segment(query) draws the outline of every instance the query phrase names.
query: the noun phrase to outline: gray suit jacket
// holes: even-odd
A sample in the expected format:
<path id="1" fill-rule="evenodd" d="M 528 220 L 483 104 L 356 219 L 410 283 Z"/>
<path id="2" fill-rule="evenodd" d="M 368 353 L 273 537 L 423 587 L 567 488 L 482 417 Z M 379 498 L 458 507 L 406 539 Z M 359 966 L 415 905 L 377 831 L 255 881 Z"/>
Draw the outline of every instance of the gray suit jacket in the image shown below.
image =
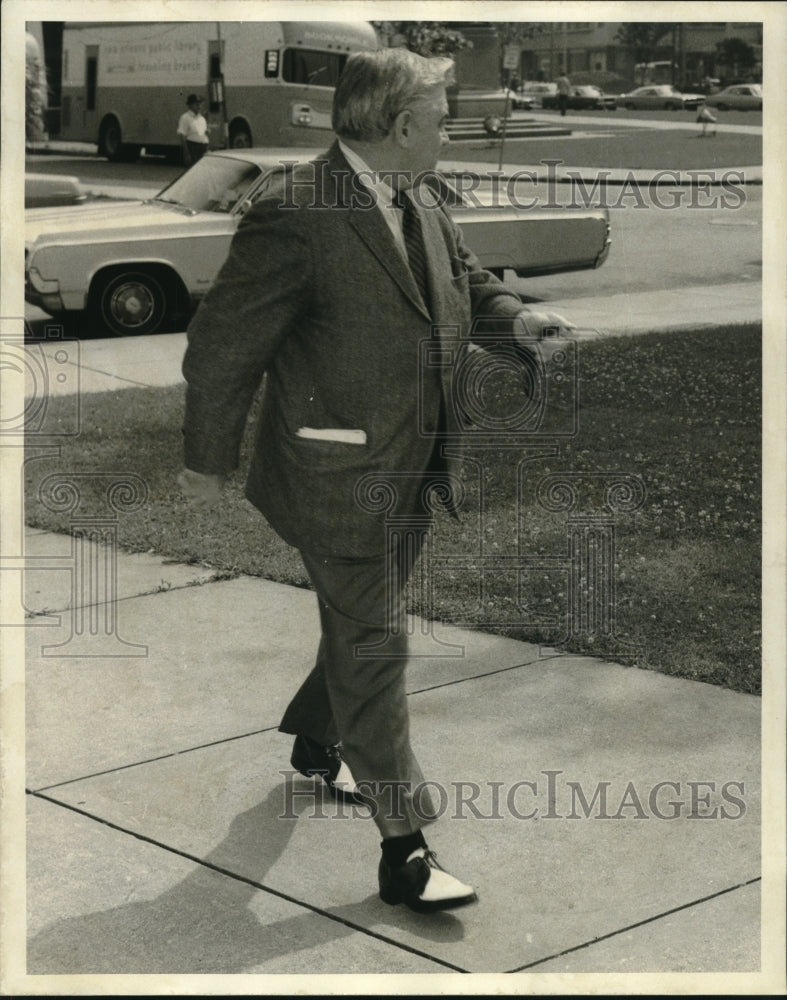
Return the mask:
<path id="1" fill-rule="evenodd" d="M 205 473 L 227 473 L 237 466 L 239 445 L 254 392 L 268 373 L 245 494 L 284 539 L 304 551 L 352 557 L 379 555 L 384 550 L 387 501 L 395 495 L 398 515 L 418 514 L 423 510 L 419 480 L 432 461 L 441 413 L 452 431 L 462 424 L 452 378 L 467 346 L 472 316 L 512 317 L 523 309 L 522 302 L 479 264 L 446 211 L 439 207 L 419 209 L 427 257 L 431 314 L 424 309 L 411 274 L 378 208 L 365 208 L 354 194 L 350 169 L 336 143 L 308 174 L 313 183 L 288 182 L 286 198 L 266 199 L 252 207 L 241 222 L 226 261 L 190 325 L 183 371 L 188 384 L 184 430 L 186 467 Z M 363 430 L 366 443 L 311 439 L 298 434 L 300 428 Z M 424 341 L 438 348 L 447 337 L 453 346 L 440 364 L 423 364 Z M 369 492 L 370 477 L 388 481 L 391 489 Z"/>

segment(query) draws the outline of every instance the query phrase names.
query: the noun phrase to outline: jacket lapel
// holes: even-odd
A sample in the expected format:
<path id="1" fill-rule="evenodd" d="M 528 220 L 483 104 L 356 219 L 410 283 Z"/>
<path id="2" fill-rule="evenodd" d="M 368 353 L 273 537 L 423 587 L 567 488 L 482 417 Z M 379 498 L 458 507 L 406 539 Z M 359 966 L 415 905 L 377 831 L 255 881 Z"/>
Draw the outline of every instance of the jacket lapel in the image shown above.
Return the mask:
<path id="1" fill-rule="evenodd" d="M 349 223 L 392 278 L 414 305 L 427 319 L 432 319 L 421 301 L 414 278 L 379 210 L 375 208 L 370 210 L 352 209 L 349 216 Z"/>
<path id="2" fill-rule="evenodd" d="M 385 221 L 379 208 L 369 208 L 353 207 L 350 200 L 348 216 L 348 223 L 363 241 L 392 279 L 425 318 L 431 320 L 431 317 L 421 302 L 415 281 L 410 270 Z M 328 153 L 329 170 L 338 178 L 345 178 L 351 169 L 335 142 Z M 341 195 L 345 189 L 343 184 L 337 183 L 336 188 L 337 202 L 342 203 Z M 427 242 L 426 249 L 428 270 L 431 276 L 430 248 Z M 423 212 L 419 211 L 423 226 Z"/>

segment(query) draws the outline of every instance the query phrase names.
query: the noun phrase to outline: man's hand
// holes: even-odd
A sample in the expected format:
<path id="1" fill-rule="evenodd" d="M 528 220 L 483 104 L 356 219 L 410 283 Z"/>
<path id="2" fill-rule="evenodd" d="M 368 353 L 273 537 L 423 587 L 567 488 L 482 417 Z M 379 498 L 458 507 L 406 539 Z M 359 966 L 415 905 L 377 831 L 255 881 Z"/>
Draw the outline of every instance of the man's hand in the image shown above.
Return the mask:
<path id="1" fill-rule="evenodd" d="M 560 315 L 552 312 L 539 312 L 527 310 L 523 310 L 515 316 L 514 325 L 514 334 L 517 339 L 522 338 L 533 340 L 570 336 L 571 332 L 576 326 Z"/>
<path id="2" fill-rule="evenodd" d="M 177 483 L 187 501 L 198 507 L 212 506 L 219 501 L 225 477 L 219 475 L 199 473 L 189 469 L 184 469 L 178 477 Z"/>

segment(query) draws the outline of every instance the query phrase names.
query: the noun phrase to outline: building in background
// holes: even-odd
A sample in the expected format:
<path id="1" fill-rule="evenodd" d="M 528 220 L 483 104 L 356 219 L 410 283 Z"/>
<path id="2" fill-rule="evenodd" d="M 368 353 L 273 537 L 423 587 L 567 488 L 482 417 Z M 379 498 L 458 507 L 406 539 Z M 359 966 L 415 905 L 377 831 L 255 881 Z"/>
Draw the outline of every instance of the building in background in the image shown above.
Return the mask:
<path id="1" fill-rule="evenodd" d="M 682 88 L 695 88 L 708 78 L 721 79 L 728 83 L 749 80 L 760 82 L 762 78 L 762 24 L 749 22 L 678 22 L 660 38 L 645 62 L 639 60 L 633 47 L 625 45 L 618 37 L 623 22 L 565 22 L 539 25 L 521 46 L 519 76 L 521 80 L 553 80 L 562 73 L 567 73 L 574 83 L 619 81 L 624 88 L 645 83 L 673 83 Z M 752 51 L 753 61 L 748 65 L 728 57 L 736 52 L 735 38 Z"/>

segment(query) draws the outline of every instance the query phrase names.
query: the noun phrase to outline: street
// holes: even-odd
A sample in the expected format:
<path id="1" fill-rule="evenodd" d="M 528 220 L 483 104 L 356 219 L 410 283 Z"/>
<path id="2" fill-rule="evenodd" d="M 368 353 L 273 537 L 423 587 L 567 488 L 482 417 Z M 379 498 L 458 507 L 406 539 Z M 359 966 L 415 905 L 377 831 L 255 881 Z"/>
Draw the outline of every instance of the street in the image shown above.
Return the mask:
<path id="1" fill-rule="evenodd" d="M 611 181 L 605 189 L 593 191 L 593 182 L 602 168 L 587 166 L 578 181 L 548 186 L 524 182 L 512 189 L 522 206 L 534 203 L 568 205 L 597 204 L 600 197 L 610 210 L 612 244 L 609 257 L 600 269 L 519 279 L 510 274 L 506 280 L 526 302 L 563 302 L 567 300 L 746 282 L 762 281 L 762 185 L 734 183 L 728 187 L 664 184 L 651 188 Z M 505 148 L 508 165 L 561 157 L 565 164 L 607 162 L 602 158 L 619 146 L 635 139 L 641 149 L 683 129 L 683 151 L 695 155 L 687 114 L 664 112 L 634 119 L 632 112 L 584 112 L 573 115 L 574 136 L 560 141 L 563 145 L 513 142 Z M 30 172 L 77 175 L 87 191 L 94 187 L 124 196 L 126 191 L 147 191 L 152 196 L 181 172 L 181 168 L 167 164 L 162 158 L 144 157 L 134 164 L 112 163 L 92 155 L 28 155 L 25 168 Z M 742 168 L 758 162 L 762 114 L 741 112 L 726 115 L 731 141 L 738 137 Z M 482 169 L 495 169 L 497 164 L 489 162 L 492 145 L 476 142 L 453 142 L 445 155 Z M 720 166 L 720 146 L 707 143 L 707 167 L 716 169 L 717 178 L 730 168 Z M 40 310 L 27 305 L 26 317 L 36 328 L 47 316 Z M 595 158 L 586 159 L 588 144 L 596 150 Z M 613 125 L 617 138 L 608 131 Z"/>

